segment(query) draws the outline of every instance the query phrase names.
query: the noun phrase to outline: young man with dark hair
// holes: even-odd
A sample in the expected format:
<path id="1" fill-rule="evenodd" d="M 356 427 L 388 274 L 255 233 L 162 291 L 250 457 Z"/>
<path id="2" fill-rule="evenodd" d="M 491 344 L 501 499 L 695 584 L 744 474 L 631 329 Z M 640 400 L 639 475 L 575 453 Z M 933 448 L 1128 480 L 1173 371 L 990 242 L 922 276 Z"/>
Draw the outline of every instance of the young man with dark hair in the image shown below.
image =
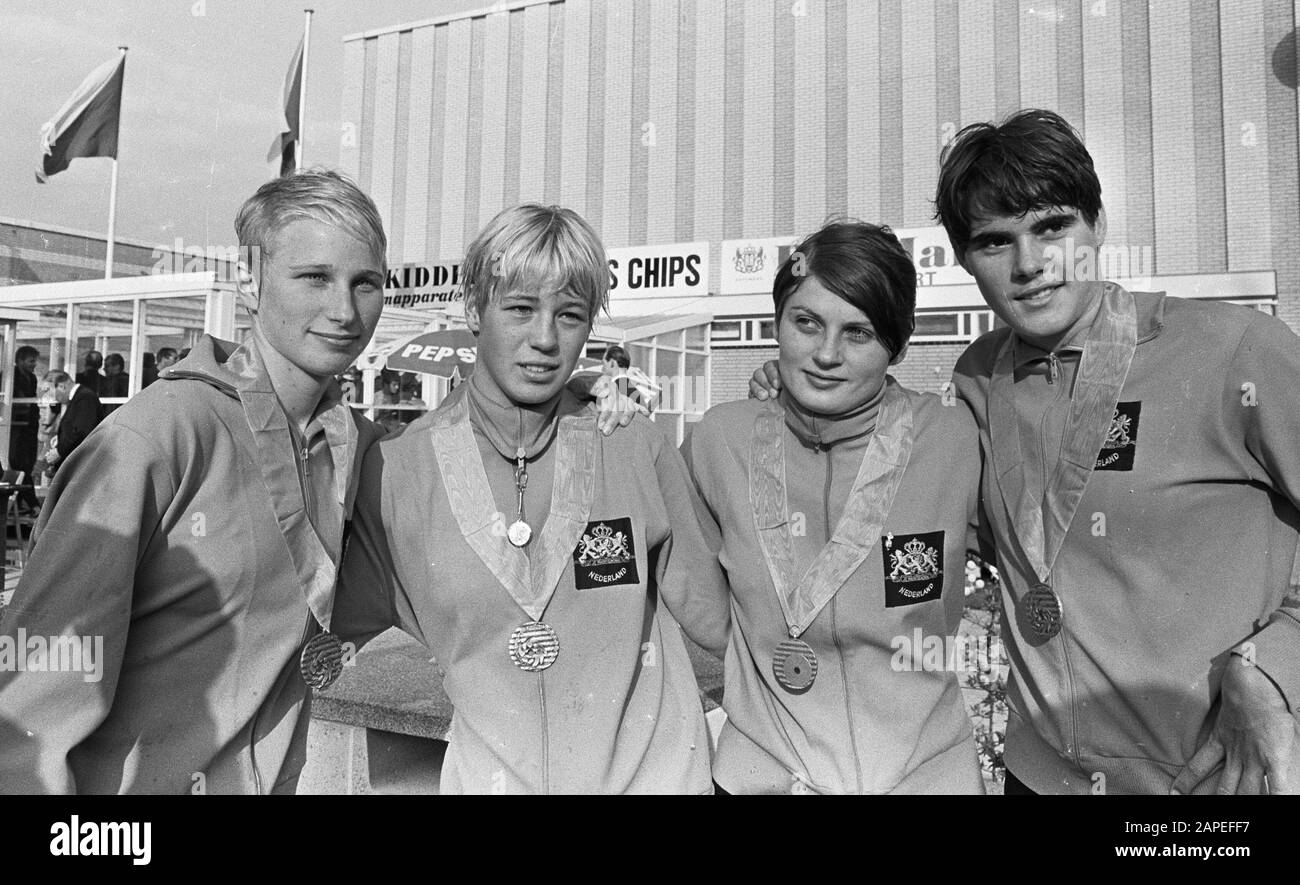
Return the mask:
<path id="1" fill-rule="evenodd" d="M 626 349 L 618 345 L 609 345 L 604 352 L 602 362 L 605 375 L 615 375 L 629 368 L 631 364 Z"/>
<path id="2" fill-rule="evenodd" d="M 1300 698 L 1300 597 L 1292 579 L 1300 527 L 1300 340 L 1282 322 L 1245 307 L 1126 290 L 1100 277 L 1107 220 L 1092 159 L 1072 127 L 1054 112 L 1026 109 L 1000 124 L 966 127 L 944 152 L 936 207 L 963 267 L 974 276 L 989 307 L 1006 324 L 972 344 L 953 372 L 957 392 L 976 415 L 984 454 L 983 503 L 986 533 L 998 550 L 1011 672 L 1006 753 L 1007 793 L 1291 792 L 1300 782 L 1296 713 Z"/>
<path id="3" fill-rule="evenodd" d="M 102 353 L 96 350 L 92 350 L 87 352 L 84 358 L 84 366 L 83 371 L 77 374 L 75 379 L 77 384 L 83 385 L 99 395 L 105 377 L 101 372 L 104 359 Z"/>
<path id="4" fill-rule="evenodd" d="M 0 792 L 161 793 L 293 793 L 305 757 L 309 687 L 322 688 L 340 671 L 341 643 L 328 632 L 345 525 L 354 498 L 361 452 L 380 432 L 345 405 L 334 376 L 349 367 L 373 335 L 382 307 L 386 240 L 377 207 L 353 183 L 334 173 L 310 171 L 270 181 L 242 206 L 235 225 L 246 260 L 239 266 L 238 297 L 254 319 L 250 336 L 240 347 L 204 335 L 186 359 L 104 421 L 59 470 L 36 531 L 34 548 L 0 629 L 0 664 L 5 647 L 27 653 L 18 637 L 68 637 L 95 651 L 77 672 L 0 666 Z M 70 414 L 59 431 L 62 450 Z"/>
<path id="5" fill-rule="evenodd" d="M 112 398 L 126 398 L 129 393 L 129 376 L 125 369 L 125 361 L 119 353 L 109 353 L 104 361 L 105 376 L 102 380 L 100 395 L 101 399 Z M 105 417 L 119 408 L 121 404 L 104 404 L 102 410 Z"/>

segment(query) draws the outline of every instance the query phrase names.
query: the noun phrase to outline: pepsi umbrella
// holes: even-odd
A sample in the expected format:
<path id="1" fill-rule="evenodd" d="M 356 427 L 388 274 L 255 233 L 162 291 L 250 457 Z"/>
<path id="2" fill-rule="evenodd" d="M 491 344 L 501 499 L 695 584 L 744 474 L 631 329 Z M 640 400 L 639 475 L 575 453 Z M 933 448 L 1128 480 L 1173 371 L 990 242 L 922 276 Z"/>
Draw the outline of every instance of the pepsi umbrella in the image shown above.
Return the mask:
<path id="1" fill-rule="evenodd" d="M 475 336 L 467 329 L 447 329 L 421 334 L 411 339 L 390 353 L 385 363 L 388 370 L 416 372 L 450 378 L 459 371 L 460 378 L 467 378 L 473 371 L 477 355 L 477 344 Z"/>

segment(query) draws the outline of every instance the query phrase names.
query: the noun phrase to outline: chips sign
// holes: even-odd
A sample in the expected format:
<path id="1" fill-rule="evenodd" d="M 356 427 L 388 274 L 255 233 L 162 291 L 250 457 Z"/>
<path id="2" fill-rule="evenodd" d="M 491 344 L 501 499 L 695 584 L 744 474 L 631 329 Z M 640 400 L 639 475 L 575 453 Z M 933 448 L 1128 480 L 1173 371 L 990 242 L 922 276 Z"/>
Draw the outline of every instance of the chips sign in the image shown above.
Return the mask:
<path id="1" fill-rule="evenodd" d="M 430 263 L 411 263 L 389 269 L 384 288 L 384 303 L 386 307 L 412 308 L 429 307 L 445 307 L 452 303 L 462 301 L 464 297 L 461 287 L 461 266 L 458 260 Z"/>
<path id="2" fill-rule="evenodd" d="M 704 296 L 708 295 L 708 265 L 710 244 L 706 241 L 608 250 L 610 278 L 610 298 Z"/>
<path id="3" fill-rule="evenodd" d="M 709 242 L 699 242 L 608 250 L 610 298 L 682 296 L 702 296 L 708 294 Z M 384 303 L 387 307 L 410 308 L 442 308 L 464 299 L 460 261 L 442 261 L 431 263 L 408 263 L 389 270 L 385 284 Z"/>

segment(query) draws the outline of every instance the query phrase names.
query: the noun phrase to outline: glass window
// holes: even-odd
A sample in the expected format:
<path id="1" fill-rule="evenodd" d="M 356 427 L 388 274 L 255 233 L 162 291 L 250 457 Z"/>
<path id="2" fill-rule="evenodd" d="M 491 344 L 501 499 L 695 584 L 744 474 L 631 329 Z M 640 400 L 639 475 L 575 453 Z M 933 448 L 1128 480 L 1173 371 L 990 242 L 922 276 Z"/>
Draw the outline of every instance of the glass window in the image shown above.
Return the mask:
<path id="1" fill-rule="evenodd" d="M 692 349 L 702 350 L 706 349 L 708 338 L 708 326 L 703 324 L 702 325 L 692 326 L 685 330 L 685 347 Z"/>
<path id="2" fill-rule="evenodd" d="M 658 364 L 655 379 L 662 389 L 660 396 L 660 408 L 671 410 L 680 410 L 682 406 L 682 354 L 671 350 L 659 350 L 657 354 Z"/>
<path id="3" fill-rule="evenodd" d="M 954 336 L 959 334 L 959 315 L 955 313 L 943 313 L 941 314 L 917 314 L 915 334 L 919 336 L 933 335 Z"/>
<path id="4" fill-rule="evenodd" d="M 626 347 L 631 365 L 640 369 L 648 374 L 654 375 L 653 352 L 652 347 L 642 344 L 628 343 Z"/>
<path id="5" fill-rule="evenodd" d="M 683 345 L 683 332 L 680 330 L 675 332 L 660 334 L 653 339 L 653 343 L 659 347 L 668 347 L 677 349 L 681 349 Z"/>
<path id="6" fill-rule="evenodd" d="M 715 341 L 738 341 L 742 339 L 742 323 L 739 321 L 716 321 L 711 324 L 711 339 Z"/>
<path id="7" fill-rule="evenodd" d="M 759 324 L 759 338 L 763 340 L 776 340 L 776 325 L 775 320 L 762 320 Z"/>

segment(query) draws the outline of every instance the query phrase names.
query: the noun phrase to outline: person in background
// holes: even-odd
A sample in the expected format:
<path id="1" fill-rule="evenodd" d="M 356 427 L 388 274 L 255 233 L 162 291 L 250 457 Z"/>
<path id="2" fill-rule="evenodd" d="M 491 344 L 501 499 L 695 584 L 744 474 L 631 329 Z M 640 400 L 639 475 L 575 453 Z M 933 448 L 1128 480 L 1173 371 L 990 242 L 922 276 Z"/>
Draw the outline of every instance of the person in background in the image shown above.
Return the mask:
<path id="1" fill-rule="evenodd" d="M 419 396 L 421 384 L 415 373 L 408 372 L 402 374 L 400 383 L 399 404 L 413 408 L 403 409 L 400 413 L 403 423 L 411 423 L 426 414 L 427 405 Z"/>
<path id="2" fill-rule="evenodd" d="M 155 355 L 151 352 L 146 351 L 142 356 L 142 370 L 141 389 L 146 388 L 157 380 L 158 372 Z"/>
<path id="3" fill-rule="evenodd" d="M 129 375 L 126 371 L 123 357 L 116 353 L 111 353 L 104 359 L 104 366 L 105 376 L 102 380 L 100 394 L 101 400 L 107 398 L 127 398 L 129 391 Z M 103 404 L 104 417 L 117 409 L 121 404 Z"/>
<path id="4" fill-rule="evenodd" d="M 101 370 L 104 362 L 103 356 L 97 349 L 86 352 L 83 362 L 83 370 L 76 375 L 76 383 L 85 386 L 99 396 L 101 392 L 104 376 Z"/>
<path id="5" fill-rule="evenodd" d="M 44 380 L 49 386 L 55 400 L 61 407 L 58 424 L 57 440 L 46 456 L 47 463 L 55 467 L 56 473 L 78 447 L 86 440 L 101 421 L 102 407 L 99 397 L 91 387 L 76 382 L 64 372 L 54 369 L 46 374 Z"/>
<path id="6" fill-rule="evenodd" d="M 9 469 L 23 471 L 27 482 L 35 482 L 34 471 L 38 453 L 39 407 L 34 403 L 26 404 L 15 403 L 12 408 L 9 453 Z M 25 345 L 18 348 L 15 357 L 13 395 L 14 399 L 36 399 L 39 385 L 35 372 L 40 353 L 33 347 Z M 38 512 L 39 503 L 32 490 L 28 489 L 19 493 L 19 513 Z"/>
<path id="7" fill-rule="evenodd" d="M 177 362 L 184 359 L 189 356 L 191 350 L 190 346 L 182 349 L 178 352 L 176 359 Z"/>
<path id="8" fill-rule="evenodd" d="M 631 362 L 626 350 L 618 345 L 609 345 L 603 355 L 602 366 L 603 373 L 610 376 L 617 376 L 629 369 Z"/>
<path id="9" fill-rule="evenodd" d="M 397 371 L 383 370 L 379 378 L 380 388 L 376 404 L 390 406 L 400 403 L 401 383 L 401 376 Z M 403 411 L 395 409 L 376 409 L 374 421 L 391 434 L 407 422 L 403 419 Z"/>
<path id="10" fill-rule="evenodd" d="M 178 352 L 175 348 L 169 347 L 162 347 L 157 352 L 157 369 L 160 374 L 163 371 L 176 363 L 179 359 Z"/>

